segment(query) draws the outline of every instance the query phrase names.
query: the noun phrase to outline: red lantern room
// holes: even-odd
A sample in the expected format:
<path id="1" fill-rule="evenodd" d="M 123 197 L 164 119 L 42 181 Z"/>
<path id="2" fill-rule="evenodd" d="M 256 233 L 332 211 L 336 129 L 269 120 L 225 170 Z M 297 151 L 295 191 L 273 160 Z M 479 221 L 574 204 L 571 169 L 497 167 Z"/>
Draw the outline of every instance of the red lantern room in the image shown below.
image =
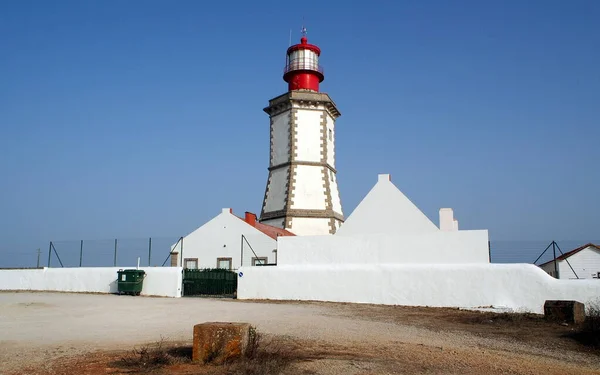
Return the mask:
<path id="1" fill-rule="evenodd" d="M 321 52 L 318 46 L 308 43 L 305 33 L 303 29 L 303 35 L 301 39 L 301 43 L 289 47 L 287 51 L 286 64 L 284 71 L 283 79 L 288 83 L 289 91 L 296 90 L 307 90 L 319 92 L 319 83 L 324 80 L 323 70 L 319 64 L 319 57 Z"/>

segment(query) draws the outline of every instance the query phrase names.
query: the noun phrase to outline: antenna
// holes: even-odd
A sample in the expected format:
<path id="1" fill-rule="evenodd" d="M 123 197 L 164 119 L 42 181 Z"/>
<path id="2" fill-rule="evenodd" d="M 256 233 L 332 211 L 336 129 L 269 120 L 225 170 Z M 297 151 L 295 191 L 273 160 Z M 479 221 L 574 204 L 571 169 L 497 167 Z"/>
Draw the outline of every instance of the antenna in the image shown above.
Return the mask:
<path id="1" fill-rule="evenodd" d="M 301 31 L 302 36 L 306 38 L 307 30 L 305 26 L 305 17 L 303 16 L 302 26 Z"/>
<path id="2" fill-rule="evenodd" d="M 292 42 L 292 30 L 290 27 L 289 40 L 289 46 L 287 47 L 290 47 Z"/>

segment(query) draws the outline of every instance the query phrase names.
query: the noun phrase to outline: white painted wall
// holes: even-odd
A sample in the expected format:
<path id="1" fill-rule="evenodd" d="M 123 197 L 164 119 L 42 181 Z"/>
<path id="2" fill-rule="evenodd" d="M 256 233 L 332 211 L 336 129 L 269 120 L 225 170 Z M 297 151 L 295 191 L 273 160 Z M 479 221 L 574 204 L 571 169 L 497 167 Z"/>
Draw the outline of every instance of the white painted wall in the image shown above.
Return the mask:
<path id="1" fill-rule="evenodd" d="M 232 269 L 239 268 L 241 264 L 242 233 L 245 236 L 250 245 L 244 244 L 244 265 L 250 266 L 252 257 L 254 257 L 251 247 L 258 257 L 267 257 L 270 263 L 275 263 L 275 256 L 273 252 L 277 247 L 276 240 L 261 232 L 238 217 L 230 213 L 229 209 L 223 209 L 222 213 L 191 233 L 184 237 L 183 256 L 179 256 L 180 261 L 187 258 L 198 258 L 198 268 L 215 268 L 217 264 L 217 258 L 232 258 Z M 172 251 L 179 252 L 179 246 Z"/>
<path id="2" fill-rule="evenodd" d="M 551 263 L 545 264 L 539 267 L 542 269 L 551 276 L 554 277 L 556 277 L 555 272 L 555 267 L 553 262 Z M 557 261 L 557 268 L 558 266 L 558 262 L 560 261 Z"/>
<path id="3" fill-rule="evenodd" d="M 297 236 L 312 236 L 329 235 L 329 219 L 325 218 L 314 218 L 292 217 L 292 224 L 289 230 Z M 278 242 L 278 252 L 280 247 L 279 241 L 284 237 L 279 237 Z"/>
<path id="4" fill-rule="evenodd" d="M 453 307 L 502 307 L 524 312 L 542 313 L 545 300 L 556 299 L 576 300 L 585 303 L 597 299 L 600 294 L 600 283 L 596 280 L 556 280 L 534 265 L 522 264 L 347 264 L 343 265 L 295 265 L 271 267 L 243 267 L 243 277 L 238 278 L 238 299 L 308 300 L 418 306 Z"/>
<path id="5" fill-rule="evenodd" d="M 327 111 L 326 119 L 328 131 L 327 132 L 327 163 L 335 169 L 335 121 L 331 115 Z M 332 138 L 329 138 L 329 130 L 331 130 Z"/>
<path id="6" fill-rule="evenodd" d="M 290 160 L 290 136 L 289 132 L 290 130 L 289 122 L 290 112 L 289 110 L 272 117 L 272 128 L 273 144 L 271 150 L 271 165 L 277 165 L 291 161 Z"/>
<path id="7" fill-rule="evenodd" d="M 593 247 L 588 247 L 570 256 L 568 260 L 571 266 L 575 271 L 580 279 L 593 279 L 600 271 L 600 251 Z M 577 278 L 565 260 L 557 260 L 557 266 L 560 279 L 577 279 Z M 552 276 L 554 276 L 555 270 L 554 262 L 549 262 L 539 267 Z"/>
<path id="8" fill-rule="evenodd" d="M 593 247 L 588 247 L 568 257 L 570 265 L 580 279 L 592 279 L 592 275 L 597 275 L 600 270 L 600 251 Z M 559 275 L 560 279 L 575 279 L 576 276 L 571 269 L 565 260 L 561 260 L 558 264 L 559 270 Z"/>
<path id="9" fill-rule="evenodd" d="M 400 234 L 433 233 L 439 232 L 438 227 L 429 220 L 390 180 L 390 175 L 383 174 L 378 176 L 378 182 L 356 208 L 336 233 L 336 235 L 369 234 Z"/>
<path id="10" fill-rule="evenodd" d="M 339 213 L 340 215 L 344 215 L 343 214 L 340 197 L 338 187 L 337 181 L 337 177 L 333 172 L 329 170 L 330 185 L 333 211 Z M 330 177 L 333 175 L 333 178 Z"/>
<path id="11" fill-rule="evenodd" d="M 302 161 L 317 162 L 321 162 L 321 153 L 322 149 L 321 144 L 321 131 L 322 127 L 321 122 L 321 116 L 323 112 L 314 110 L 297 108 L 296 134 L 297 160 Z M 318 166 L 313 168 L 319 170 Z M 318 107 L 322 108 L 322 104 Z"/>
<path id="12" fill-rule="evenodd" d="M 268 183 L 268 187 L 266 203 L 264 208 L 265 212 L 270 212 L 284 209 L 285 205 L 285 200 L 287 193 L 287 184 L 289 171 L 289 167 L 284 167 L 271 171 Z"/>
<path id="13" fill-rule="evenodd" d="M 475 230 L 477 231 L 436 232 L 428 235 L 414 234 L 382 235 L 324 236 L 282 237 L 278 239 L 279 265 L 309 265 L 372 264 L 406 264 L 427 263 L 450 264 L 489 263 L 488 236 L 487 230 Z"/>
<path id="14" fill-rule="evenodd" d="M 294 184 L 292 209 L 326 209 L 326 193 L 323 178 L 323 167 L 302 165 L 298 165 L 294 168 L 296 183 Z"/>
<path id="15" fill-rule="evenodd" d="M 118 293 L 117 276 L 118 267 L 82 267 L 80 268 L 52 268 L 17 270 L 0 270 L 0 290 L 23 290 L 46 291 L 75 292 Z M 182 273 L 182 268 L 176 267 L 139 267 L 146 272 L 141 294 L 151 296 L 181 297 Z"/>

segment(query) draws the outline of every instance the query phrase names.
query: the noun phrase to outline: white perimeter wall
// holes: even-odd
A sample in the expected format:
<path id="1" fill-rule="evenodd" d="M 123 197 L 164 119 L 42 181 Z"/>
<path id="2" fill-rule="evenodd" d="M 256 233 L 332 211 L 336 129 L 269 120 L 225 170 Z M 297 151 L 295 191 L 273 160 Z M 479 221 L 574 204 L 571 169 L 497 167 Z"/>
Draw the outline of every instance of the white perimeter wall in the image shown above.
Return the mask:
<path id="1" fill-rule="evenodd" d="M 444 232 L 439 231 L 428 234 L 402 235 L 372 235 L 279 237 L 278 242 L 278 264 L 282 265 L 335 264 L 376 264 L 383 263 L 390 264 L 425 263 L 489 263 L 488 236 L 487 230 Z"/>
<path id="2" fill-rule="evenodd" d="M 79 292 L 118 293 L 117 271 L 123 268 L 113 267 L 82 267 L 80 268 L 53 268 L 18 270 L 0 270 L 0 290 L 23 290 L 46 291 Z M 173 297 L 181 297 L 182 273 L 182 268 L 176 267 L 139 267 L 147 273 L 143 283 L 142 295 Z"/>
<path id="3" fill-rule="evenodd" d="M 600 283 L 596 280 L 556 280 L 536 266 L 527 264 L 414 264 L 410 265 L 390 264 L 385 265 L 367 264 L 351 265 L 302 265 L 267 267 L 243 267 L 243 277 L 238 277 L 238 299 L 308 300 L 418 306 L 451 307 L 503 307 L 522 312 L 543 313 L 543 302 L 551 299 L 576 300 L 586 304 L 600 297 Z"/>

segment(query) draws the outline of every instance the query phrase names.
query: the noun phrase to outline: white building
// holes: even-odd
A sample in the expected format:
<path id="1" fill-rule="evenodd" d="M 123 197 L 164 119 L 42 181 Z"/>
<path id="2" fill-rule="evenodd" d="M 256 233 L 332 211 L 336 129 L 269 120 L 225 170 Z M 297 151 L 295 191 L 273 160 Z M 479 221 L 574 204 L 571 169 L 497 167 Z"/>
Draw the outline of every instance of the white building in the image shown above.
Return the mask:
<path id="1" fill-rule="evenodd" d="M 440 229 L 435 225 L 390 182 L 389 175 L 380 175 L 377 183 L 334 236 L 314 236 L 280 237 L 278 241 L 278 264 L 274 267 L 244 267 L 238 279 L 238 299 L 310 300 L 397 305 L 475 308 L 496 308 L 524 312 L 543 313 L 544 301 L 554 299 L 576 300 L 586 304 L 600 296 L 600 282 L 593 280 L 556 280 L 533 264 L 489 264 L 488 230 L 460 230 L 449 209 L 440 210 Z"/>
<path id="2" fill-rule="evenodd" d="M 287 61 L 283 78 L 288 84 L 288 92 L 269 101 L 269 106 L 263 110 L 270 116 L 270 153 L 269 172 L 260 219 L 260 222 L 289 230 L 298 235 L 334 234 L 344 220 L 337 182 L 335 163 L 335 121 L 341 115 L 335 104 L 327 94 L 319 92 L 319 84 L 324 78 L 323 72 L 319 65 L 320 48 L 309 43 L 304 35 L 299 43 L 288 48 Z"/>
<path id="3" fill-rule="evenodd" d="M 600 279 L 600 246 L 589 243 L 578 248 L 572 250 L 556 258 L 556 266 L 554 259 L 538 266 L 551 276 L 560 279 Z"/>
<path id="4" fill-rule="evenodd" d="M 242 266 L 253 266 L 257 264 L 277 264 L 276 244 L 278 236 L 294 236 L 291 232 L 257 222 L 256 215 L 246 211 L 244 219 L 234 215 L 231 208 L 224 208 L 220 214 L 194 231 L 172 246 L 171 257 L 171 265 L 194 269 L 199 268 L 215 268 L 236 269 Z"/>

